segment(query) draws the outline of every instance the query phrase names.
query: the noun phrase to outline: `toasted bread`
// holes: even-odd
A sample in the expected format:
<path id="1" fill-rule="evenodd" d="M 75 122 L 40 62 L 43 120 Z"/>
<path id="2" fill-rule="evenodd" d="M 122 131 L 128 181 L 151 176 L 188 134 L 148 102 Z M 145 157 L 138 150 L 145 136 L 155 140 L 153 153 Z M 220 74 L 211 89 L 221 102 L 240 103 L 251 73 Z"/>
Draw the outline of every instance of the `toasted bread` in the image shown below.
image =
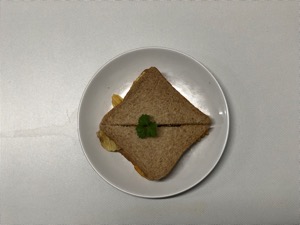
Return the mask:
<path id="1" fill-rule="evenodd" d="M 172 127 L 164 126 L 158 128 L 158 137 L 152 138 L 140 139 L 136 134 L 135 126 L 121 126 L 101 125 L 99 128 L 121 148 L 120 153 L 128 159 L 137 169 L 141 175 L 150 180 L 160 180 L 169 174 L 183 154 L 189 147 L 208 133 L 209 125 L 185 125 Z"/>
<path id="2" fill-rule="evenodd" d="M 147 69 L 140 75 L 139 79 L 135 81 L 129 91 L 126 95 L 123 101 L 107 113 L 102 119 L 101 124 L 106 125 L 137 125 L 138 119 L 142 114 L 147 114 L 153 117 L 157 124 L 162 125 L 179 125 L 198 124 L 207 125 L 211 124 L 210 118 L 193 105 L 172 86 L 160 72 L 157 68 L 153 67 Z"/>

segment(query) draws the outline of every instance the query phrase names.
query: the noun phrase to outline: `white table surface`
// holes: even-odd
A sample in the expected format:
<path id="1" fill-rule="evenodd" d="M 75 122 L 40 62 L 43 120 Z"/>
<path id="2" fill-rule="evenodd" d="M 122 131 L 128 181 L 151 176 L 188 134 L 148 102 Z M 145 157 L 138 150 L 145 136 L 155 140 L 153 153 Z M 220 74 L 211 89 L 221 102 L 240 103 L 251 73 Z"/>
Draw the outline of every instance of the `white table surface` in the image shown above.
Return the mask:
<path id="1" fill-rule="evenodd" d="M 1 30 L 1 131 L 0 224 L 213 224 L 295 224 L 299 223 L 299 78 L 299 1 L 16 1 L 2 0 L 0 14 Z M 209 68 L 220 82 L 228 100 L 231 117 L 231 131 L 227 147 L 221 161 L 210 176 L 190 191 L 172 198 L 151 200 L 130 196 L 110 186 L 92 169 L 82 151 L 77 134 L 77 113 L 80 99 L 87 84 L 96 71 L 111 58 L 125 51 L 143 46 L 161 46 L 179 50 L 196 58 Z"/>

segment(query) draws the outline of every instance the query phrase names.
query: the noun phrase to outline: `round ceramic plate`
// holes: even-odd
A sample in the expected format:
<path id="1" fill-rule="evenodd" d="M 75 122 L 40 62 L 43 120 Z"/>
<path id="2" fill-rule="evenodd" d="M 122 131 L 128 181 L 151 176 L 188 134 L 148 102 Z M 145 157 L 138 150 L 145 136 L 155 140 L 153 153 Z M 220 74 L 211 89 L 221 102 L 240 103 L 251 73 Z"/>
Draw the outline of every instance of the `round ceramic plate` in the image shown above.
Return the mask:
<path id="1" fill-rule="evenodd" d="M 200 182 L 213 170 L 220 158 L 223 152 L 227 141 L 229 130 L 229 119 L 228 108 L 225 97 L 221 88 L 214 76 L 200 63 L 194 59 L 184 54 L 173 50 L 162 48 L 143 48 L 127 52 L 118 56 L 107 63 L 97 72 L 89 83 L 83 95 L 80 105 L 78 117 L 79 130 L 79 136 L 83 150 L 88 160 L 97 173 L 112 186 L 126 193 L 141 197 L 152 198 L 160 198 L 175 195 L 185 191 L 191 188 Z M 134 169 L 132 164 L 128 161 L 119 153 L 111 153 L 102 148 L 96 135 L 100 121 L 105 114 L 112 108 L 111 101 L 112 94 L 117 93 L 124 97 L 133 82 L 140 74 L 145 69 L 153 66 L 157 67 L 174 87 L 193 104 L 213 119 L 213 124 L 209 134 L 185 153 L 173 170 L 169 176 L 161 181 L 150 181 L 140 176 Z"/>

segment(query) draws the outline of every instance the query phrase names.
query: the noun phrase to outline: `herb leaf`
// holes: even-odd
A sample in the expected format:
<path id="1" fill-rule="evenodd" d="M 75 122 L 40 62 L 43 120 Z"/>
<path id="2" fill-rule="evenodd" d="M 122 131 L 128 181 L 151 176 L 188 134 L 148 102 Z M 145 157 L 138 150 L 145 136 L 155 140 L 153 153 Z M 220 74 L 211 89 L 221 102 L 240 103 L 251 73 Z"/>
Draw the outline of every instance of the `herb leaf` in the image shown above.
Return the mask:
<path id="1" fill-rule="evenodd" d="M 157 126 L 156 122 L 151 121 L 151 117 L 149 115 L 145 114 L 144 114 L 142 115 L 141 115 L 138 121 L 138 126 L 137 124 L 136 131 L 138 136 L 143 139 L 149 137 L 156 137 L 157 135 Z"/>

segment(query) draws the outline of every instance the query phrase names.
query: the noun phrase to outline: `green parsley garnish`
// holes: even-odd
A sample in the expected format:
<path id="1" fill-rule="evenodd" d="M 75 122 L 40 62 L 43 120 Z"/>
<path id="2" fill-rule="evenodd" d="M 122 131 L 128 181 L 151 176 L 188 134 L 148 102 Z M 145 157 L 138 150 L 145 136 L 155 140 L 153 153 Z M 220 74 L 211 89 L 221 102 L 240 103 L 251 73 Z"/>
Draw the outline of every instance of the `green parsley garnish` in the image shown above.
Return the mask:
<path id="1" fill-rule="evenodd" d="M 156 137 L 157 135 L 157 126 L 156 122 L 151 121 L 150 115 L 144 114 L 141 116 L 140 117 L 138 121 L 138 124 L 136 128 L 137 134 L 139 137 L 143 139 L 149 137 Z"/>

